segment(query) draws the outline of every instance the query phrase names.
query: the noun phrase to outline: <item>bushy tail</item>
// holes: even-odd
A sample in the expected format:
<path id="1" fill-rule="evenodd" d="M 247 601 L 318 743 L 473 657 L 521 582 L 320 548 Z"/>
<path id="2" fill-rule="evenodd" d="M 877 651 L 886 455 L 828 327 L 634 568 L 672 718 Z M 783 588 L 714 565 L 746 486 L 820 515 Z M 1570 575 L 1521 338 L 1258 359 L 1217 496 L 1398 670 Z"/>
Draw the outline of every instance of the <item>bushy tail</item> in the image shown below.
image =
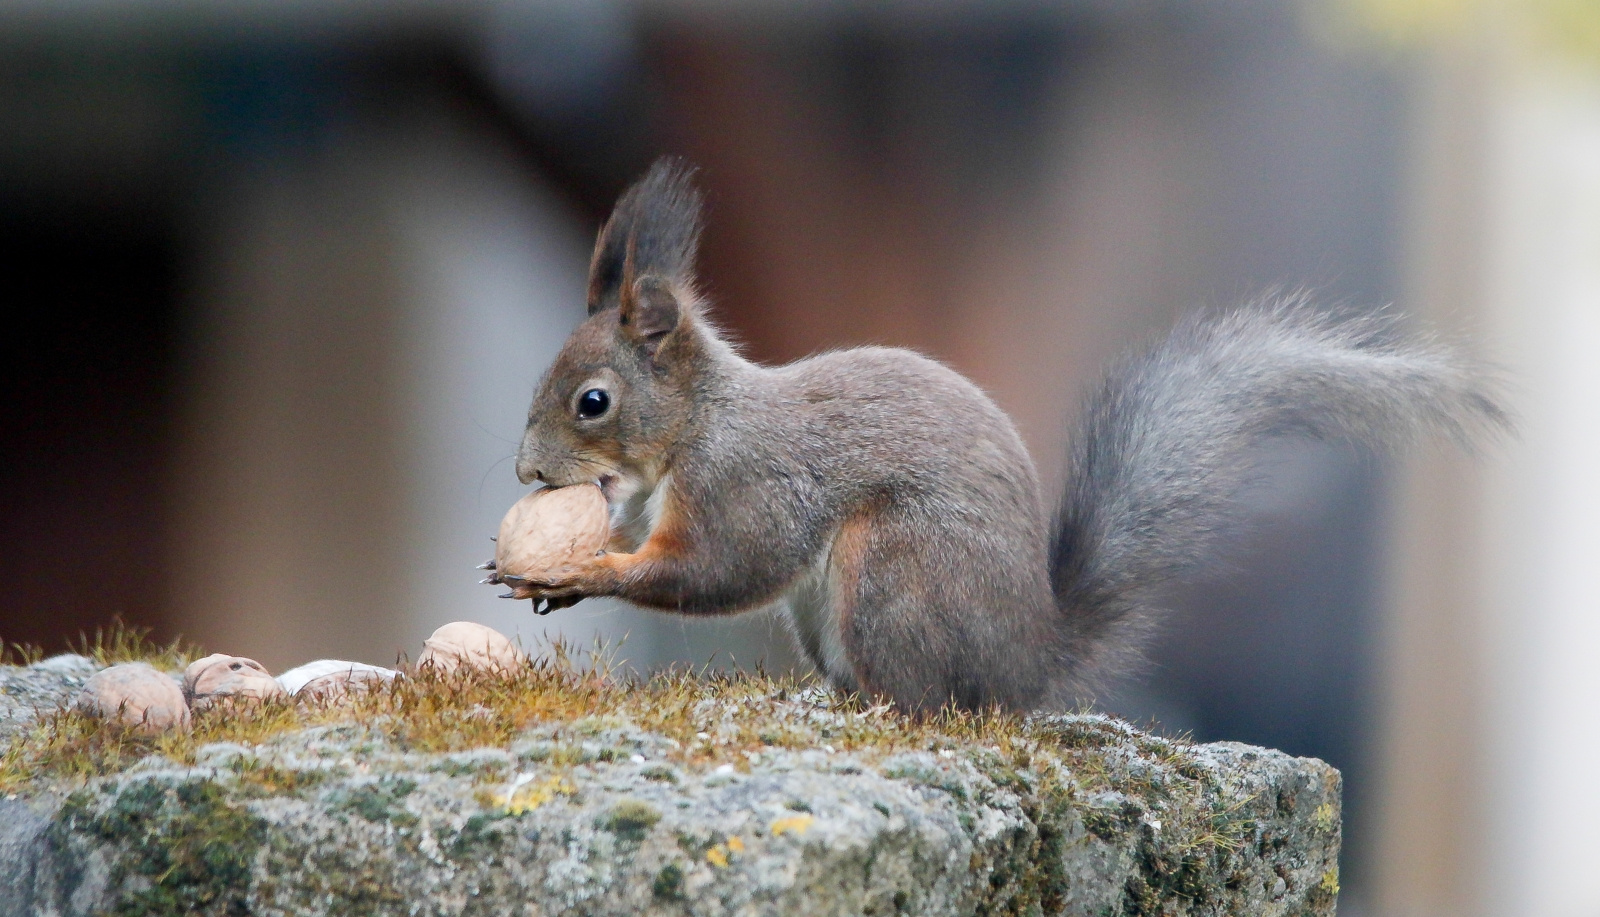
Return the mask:
<path id="1" fill-rule="evenodd" d="M 1401 338 L 1389 316 L 1335 316 L 1294 297 L 1211 317 L 1197 317 L 1180 324 L 1163 343 L 1114 367 L 1088 402 L 1070 452 L 1067 487 L 1053 533 L 1050 562 L 1054 594 L 1069 623 L 1064 651 L 1068 691 L 1081 691 L 1134 663 L 1164 586 L 1207 561 L 1237 512 L 1236 494 L 1251 479 L 1253 446 L 1265 438 L 1288 433 L 1356 442 L 1392 451 L 1428 434 L 1443 434 L 1467 446 L 1483 431 L 1509 428 L 1508 414 L 1495 398 L 1492 376 L 1446 346 Z"/>

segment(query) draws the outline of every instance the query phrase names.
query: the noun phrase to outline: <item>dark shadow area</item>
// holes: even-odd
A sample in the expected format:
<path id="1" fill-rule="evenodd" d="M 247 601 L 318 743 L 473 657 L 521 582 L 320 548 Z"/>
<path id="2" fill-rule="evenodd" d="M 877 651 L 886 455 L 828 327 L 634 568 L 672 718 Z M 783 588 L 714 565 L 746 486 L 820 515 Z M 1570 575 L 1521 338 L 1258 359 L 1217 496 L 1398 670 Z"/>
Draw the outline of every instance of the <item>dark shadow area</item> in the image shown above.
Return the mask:
<path id="1" fill-rule="evenodd" d="M 170 215 L 112 201 L 14 208 L 0 215 L 0 282 L 10 303 L 0 345 L 0 468 L 0 541 L 1 639 L 61 650 L 67 639 L 119 616 L 131 624 L 170 630 L 163 616 L 163 574 L 169 446 L 171 440 L 177 257 Z"/>

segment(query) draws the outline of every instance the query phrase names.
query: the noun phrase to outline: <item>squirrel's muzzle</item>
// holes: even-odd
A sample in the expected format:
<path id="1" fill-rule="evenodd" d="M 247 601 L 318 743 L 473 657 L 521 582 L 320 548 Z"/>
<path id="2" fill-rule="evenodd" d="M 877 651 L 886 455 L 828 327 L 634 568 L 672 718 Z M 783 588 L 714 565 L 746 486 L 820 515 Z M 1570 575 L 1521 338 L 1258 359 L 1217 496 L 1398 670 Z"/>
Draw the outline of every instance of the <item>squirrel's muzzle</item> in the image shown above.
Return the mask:
<path id="1" fill-rule="evenodd" d="M 544 480 L 544 463 L 540 461 L 539 451 L 526 435 L 517 452 L 515 470 L 519 481 L 525 485 Z"/>

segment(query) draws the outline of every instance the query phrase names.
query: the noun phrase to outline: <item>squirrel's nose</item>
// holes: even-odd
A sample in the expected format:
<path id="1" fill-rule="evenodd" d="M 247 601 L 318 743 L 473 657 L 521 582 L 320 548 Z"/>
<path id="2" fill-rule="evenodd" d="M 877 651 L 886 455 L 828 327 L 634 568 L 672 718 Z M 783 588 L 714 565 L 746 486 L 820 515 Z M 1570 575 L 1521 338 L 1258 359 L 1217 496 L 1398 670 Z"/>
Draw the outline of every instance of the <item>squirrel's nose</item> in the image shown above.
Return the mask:
<path id="1" fill-rule="evenodd" d="M 517 464 L 516 471 L 518 479 L 523 485 L 531 484 L 535 481 L 544 481 L 543 474 L 541 469 L 531 467 L 527 463 L 519 461 Z"/>

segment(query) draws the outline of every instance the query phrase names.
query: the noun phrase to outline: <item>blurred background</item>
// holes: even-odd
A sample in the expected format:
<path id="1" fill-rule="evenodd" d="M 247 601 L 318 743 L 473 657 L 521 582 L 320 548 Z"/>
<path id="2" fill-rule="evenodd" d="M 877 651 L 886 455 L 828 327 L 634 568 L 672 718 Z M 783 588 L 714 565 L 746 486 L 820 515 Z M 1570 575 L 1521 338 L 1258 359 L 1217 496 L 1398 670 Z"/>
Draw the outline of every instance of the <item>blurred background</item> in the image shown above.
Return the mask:
<path id="1" fill-rule="evenodd" d="M 588 245 L 616 194 L 662 152 L 698 162 L 710 210 L 701 266 L 716 318 L 762 361 L 866 342 L 918 347 L 969 374 L 1015 417 L 1053 489 L 1078 396 L 1107 360 L 1194 308 L 1220 308 L 1274 289 L 1310 288 L 1326 303 L 1399 309 L 1506 367 L 1524 432 L 1475 460 L 1429 449 L 1399 467 L 1347 450 L 1286 441 L 1269 449 L 1230 568 L 1181 590 L 1148 667 L 1099 705 L 1177 733 L 1258 743 L 1330 760 L 1348 779 L 1344 915 L 1600 915 L 1590 866 L 1600 855 L 1600 293 L 1600 6 L 1592 0 L 955 0 L 884 2 L 218 0 L 0 1 L 0 286 L 10 317 L 0 329 L 0 638 L 55 649 L 113 618 L 283 667 L 323 656 L 390 664 L 443 622 L 471 618 L 521 636 L 620 641 L 628 665 L 800 666 L 781 626 L 763 616 L 699 623 L 593 601 L 542 619 L 475 583 L 500 515 L 521 493 L 511 462 L 533 385 L 581 313 Z"/>

